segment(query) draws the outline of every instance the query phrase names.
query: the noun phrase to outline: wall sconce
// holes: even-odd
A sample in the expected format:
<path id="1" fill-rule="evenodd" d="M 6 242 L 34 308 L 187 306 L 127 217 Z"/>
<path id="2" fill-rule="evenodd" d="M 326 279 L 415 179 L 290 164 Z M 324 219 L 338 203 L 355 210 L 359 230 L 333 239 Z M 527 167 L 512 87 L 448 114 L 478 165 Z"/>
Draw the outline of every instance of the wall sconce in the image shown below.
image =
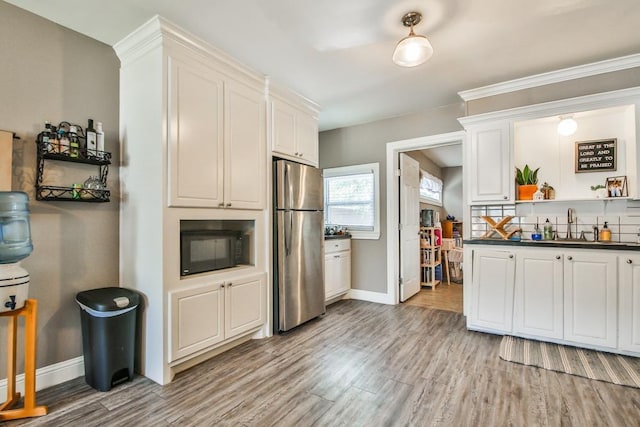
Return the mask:
<path id="1" fill-rule="evenodd" d="M 560 116 L 560 121 L 557 126 L 557 133 L 562 136 L 571 136 L 576 132 L 577 128 L 577 122 L 574 120 L 572 115 L 567 116 Z"/>

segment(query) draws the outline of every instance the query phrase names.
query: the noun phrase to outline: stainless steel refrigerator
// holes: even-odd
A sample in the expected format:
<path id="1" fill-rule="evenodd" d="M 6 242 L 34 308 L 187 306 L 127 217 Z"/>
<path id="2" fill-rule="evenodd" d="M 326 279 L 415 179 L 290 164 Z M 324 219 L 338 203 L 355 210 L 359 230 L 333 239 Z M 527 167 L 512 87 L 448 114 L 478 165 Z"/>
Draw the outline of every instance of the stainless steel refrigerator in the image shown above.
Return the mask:
<path id="1" fill-rule="evenodd" d="M 324 231 L 323 216 L 323 181 L 320 169 L 285 160 L 275 160 L 274 165 L 274 323 L 274 332 L 287 331 L 307 321 L 325 313 L 325 302 L 323 256 Z"/>

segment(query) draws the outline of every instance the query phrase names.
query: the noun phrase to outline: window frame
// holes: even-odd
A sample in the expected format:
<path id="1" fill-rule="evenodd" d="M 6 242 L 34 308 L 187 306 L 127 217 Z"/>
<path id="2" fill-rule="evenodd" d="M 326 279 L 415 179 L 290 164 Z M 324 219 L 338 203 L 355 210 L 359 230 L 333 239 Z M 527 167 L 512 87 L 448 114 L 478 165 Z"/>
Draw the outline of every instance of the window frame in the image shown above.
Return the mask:
<path id="1" fill-rule="evenodd" d="M 353 175 L 357 175 L 373 173 L 373 211 L 374 215 L 373 224 L 373 230 L 360 230 L 348 229 L 353 239 L 365 239 L 376 240 L 380 238 L 380 195 L 379 172 L 379 163 L 371 163 L 323 169 L 323 188 L 325 191 L 325 197 L 323 202 L 324 208 L 324 222 L 325 226 L 331 226 L 326 222 L 327 218 L 326 212 L 328 212 L 327 205 L 326 188 L 327 182 L 326 178 L 330 178 Z M 345 225 L 343 224 L 335 224 L 338 225 Z"/>

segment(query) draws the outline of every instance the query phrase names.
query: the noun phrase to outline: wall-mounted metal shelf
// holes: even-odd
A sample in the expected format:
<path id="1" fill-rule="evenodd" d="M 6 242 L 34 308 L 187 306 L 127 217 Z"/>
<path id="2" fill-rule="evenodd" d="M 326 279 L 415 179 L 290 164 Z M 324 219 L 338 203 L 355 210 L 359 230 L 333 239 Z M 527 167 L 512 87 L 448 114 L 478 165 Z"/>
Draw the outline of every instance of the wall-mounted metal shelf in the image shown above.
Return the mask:
<path id="1" fill-rule="evenodd" d="M 52 201 L 97 202 L 110 202 L 110 191 L 106 189 L 106 184 L 108 172 L 108 168 L 111 163 L 111 153 L 103 151 L 96 151 L 89 154 L 84 150 L 78 150 L 73 154 L 68 147 L 64 147 L 58 152 L 48 152 L 46 145 L 41 142 L 40 135 L 36 141 L 37 147 L 37 163 L 36 192 L 36 199 L 40 201 Z M 87 189 L 58 186 L 42 185 L 45 165 L 47 160 L 67 162 L 85 164 L 98 166 L 99 170 L 99 179 L 105 189 Z"/>

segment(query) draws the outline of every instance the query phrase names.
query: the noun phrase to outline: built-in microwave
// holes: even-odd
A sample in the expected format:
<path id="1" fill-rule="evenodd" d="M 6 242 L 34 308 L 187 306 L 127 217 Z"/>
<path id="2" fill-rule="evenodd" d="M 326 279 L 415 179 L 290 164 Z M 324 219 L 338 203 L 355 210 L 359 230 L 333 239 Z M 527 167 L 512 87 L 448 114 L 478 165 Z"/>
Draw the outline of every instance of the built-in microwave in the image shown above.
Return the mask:
<path id="1" fill-rule="evenodd" d="M 181 276 L 185 276 L 198 273 L 223 269 L 233 267 L 242 263 L 243 253 L 243 241 L 241 232 L 229 230 L 183 230 L 180 234 L 181 262 Z"/>

